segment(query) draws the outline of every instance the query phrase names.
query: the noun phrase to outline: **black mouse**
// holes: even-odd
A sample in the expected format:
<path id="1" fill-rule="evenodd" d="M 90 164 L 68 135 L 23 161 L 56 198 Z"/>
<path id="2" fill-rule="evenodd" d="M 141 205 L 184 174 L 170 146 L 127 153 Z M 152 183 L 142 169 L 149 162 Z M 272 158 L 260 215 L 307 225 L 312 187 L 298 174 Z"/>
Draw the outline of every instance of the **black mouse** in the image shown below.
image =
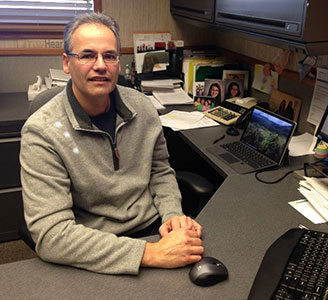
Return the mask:
<path id="1" fill-rule="evenodd" d="M 237 128 L 233 126 L 229 127 L 228 127 L 226 131 L 227 134 L 233 136 L 238 136 L 239 134 L 239 132 Z"/>
<path id="2" fill-rule="evenodd" d="M 209 286 L 215 284 L 224 280 L 228 278 L 228 272 L 226 267 L 220 261 L 215 258 L 211 257 L 204 257 L 192 267 L 189 273 L 189 276 L 192 282 L 200 286 Z"/>

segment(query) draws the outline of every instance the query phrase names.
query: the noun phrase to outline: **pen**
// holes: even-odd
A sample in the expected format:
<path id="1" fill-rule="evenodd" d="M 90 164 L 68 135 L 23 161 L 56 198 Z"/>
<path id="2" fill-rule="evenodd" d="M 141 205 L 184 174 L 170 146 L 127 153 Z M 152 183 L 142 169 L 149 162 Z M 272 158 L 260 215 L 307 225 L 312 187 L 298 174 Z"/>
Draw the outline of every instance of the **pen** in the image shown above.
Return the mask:
<path id="1" fill-rule="evenodd" d="M 225 135 L 222 136 L 214 141 L 213 144 L 214 144 L 220 141 L 225 138 Z"/>
<path id="2" fill-rule="evenodd" d="M 299 223 L 298 228 L 302 229 L 309 230 L 309 228 L 302 224 L 300 224 Z"/>

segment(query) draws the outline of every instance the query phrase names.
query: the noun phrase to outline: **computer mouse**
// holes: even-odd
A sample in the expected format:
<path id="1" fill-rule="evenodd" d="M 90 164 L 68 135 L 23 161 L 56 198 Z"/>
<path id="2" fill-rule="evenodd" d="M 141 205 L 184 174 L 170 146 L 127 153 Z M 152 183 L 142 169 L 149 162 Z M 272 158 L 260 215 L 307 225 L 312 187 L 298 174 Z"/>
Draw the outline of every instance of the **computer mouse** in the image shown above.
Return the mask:
<path id="1" fill-rule="evenodd" d="M 238 136 L 239 134 L 239 132 L 237 128 L 233 126 L 229 127 L 228 127 L 226 131 L 227 134 L 233 136 Z"/>
<path id="2" fill-rule="evenodd" d="M 228 273 L 227 269 L 224 264 L 215 258 L 211 257 L 204 257 L 192 267 L 189 273 L 190 280 L 197 285 L 202 286 L 208 286 L 213 285 L 224 280 L 228 278 Z"/>

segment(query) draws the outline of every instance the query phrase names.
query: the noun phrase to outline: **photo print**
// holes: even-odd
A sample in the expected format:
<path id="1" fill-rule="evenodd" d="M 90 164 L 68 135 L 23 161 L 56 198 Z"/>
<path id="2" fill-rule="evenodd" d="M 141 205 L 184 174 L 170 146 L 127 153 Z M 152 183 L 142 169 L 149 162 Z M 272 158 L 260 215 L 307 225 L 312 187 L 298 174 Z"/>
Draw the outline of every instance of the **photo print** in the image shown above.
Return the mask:
<path id="1" fill-rule="evenodd" d="M 295 97 L 277 90 L 278 89 L 273 89 L 271 95 L 269 103 L 270 109 L 273 112 L 296 122 L 297 121 L 301 106 L 301 99 Z"/>
<path id="2" fill-rule="evenodd" d="M 225 87 L 226 87 L 225 92 L 226 92 L 225 97 L 225 99 L 228 99 L 238 97 L 243 98 L 244 96 L 244 84 L 242 80 L 234 79 L 226 79 L 225 82 L 226 82 Z"/>
<path id="3" fill-rule="evenodd" d="M 236 79 L 237 80 L 241 80 L 243 83 L 244 92 L 248 90 L 249 82 L 249 71 L 247 70 L 223 70 L 222 79 L 225 80 L 232 80 Z"/>
<path id="4" fill-rule="evenodd" d="M 224 101 L 225 91 L 225 84 L 226 84 L 224 80 L 216 79 L 211 79 L 205 78 L 204 85 L 204 96 L 208 96 L 213 97 L 215 102 L 215 106 L 217 106 L 222 102 Z"/>

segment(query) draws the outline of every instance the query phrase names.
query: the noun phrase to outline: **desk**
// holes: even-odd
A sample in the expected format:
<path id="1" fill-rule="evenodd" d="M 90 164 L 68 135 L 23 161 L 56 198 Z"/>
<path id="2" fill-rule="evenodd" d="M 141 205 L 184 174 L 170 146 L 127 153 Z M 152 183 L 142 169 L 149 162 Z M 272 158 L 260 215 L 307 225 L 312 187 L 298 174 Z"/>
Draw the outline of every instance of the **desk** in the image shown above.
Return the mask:
<path id="1" fill-rule="evenodd" d="M 18 231 L 18 225 L 22 222 L 23 214 L 23 209 L 21 196 L 20 169 L 19 159 L 20 143 L 20 129 L 27 118 L 30 104 L 27 98 L 27 93 L 0 93 L 0 164 L 2 172 L 0 172 L 0 241 L 6 241 L 19 238 Z"/>
<path id="2" fill-rule="evenodd" d="M 19 92 L 17 93 L 0 93 L 0 121 L 17 121 L 26 120 L 27 118 L 30 105 L 31 101 L 28 101 L 27 93 Z"/>
<path id="3" fill-rule="evenodd" d="M 255 179 L 254 174 L 239 175 L 205 150 L 216 138 L 224 133 L 225 126 L 192 130 L 178 133 L 224 176 L 225 180 L 196 219 L 204 226 L 203 239 L 206 251 L 205 256 L 214 256 L 220 260 L 227 266 L 229 273 L 229 279 L 211 287 L 199 287 L 191 283 L 188 276 L 190 266 L 183 268 L 171 270 L 141 268 L 139 276 L 116 276 L 96 274 L 66 266 L 55 265 L 43 262 L 38 258 L 8 264 L 0 265 L 0 298 L 9 299 L 140 299 L 199 299 L 246 300 L 259 266 L 266 250 L 274 240 L 290 228 L 295 227 L 300 223 L 312 229 L 328 231 L 328 224 L 314 225 L 290 206 L 287 201 L 298 200 L 303 196 L 297 191 L 298 181 L 294 176 L 290 175 L 278 184 L 268 185 L 259 182 Z M 276 171 L 263 174 L 263 179 L 270 180 L 278 178 L 289 169 L 285 167 Z M 293 160 L 289 168 L 294 168 L 303 164 L 298 160 Z M 158 237 L 151 237 L 152 241 Z"/>

